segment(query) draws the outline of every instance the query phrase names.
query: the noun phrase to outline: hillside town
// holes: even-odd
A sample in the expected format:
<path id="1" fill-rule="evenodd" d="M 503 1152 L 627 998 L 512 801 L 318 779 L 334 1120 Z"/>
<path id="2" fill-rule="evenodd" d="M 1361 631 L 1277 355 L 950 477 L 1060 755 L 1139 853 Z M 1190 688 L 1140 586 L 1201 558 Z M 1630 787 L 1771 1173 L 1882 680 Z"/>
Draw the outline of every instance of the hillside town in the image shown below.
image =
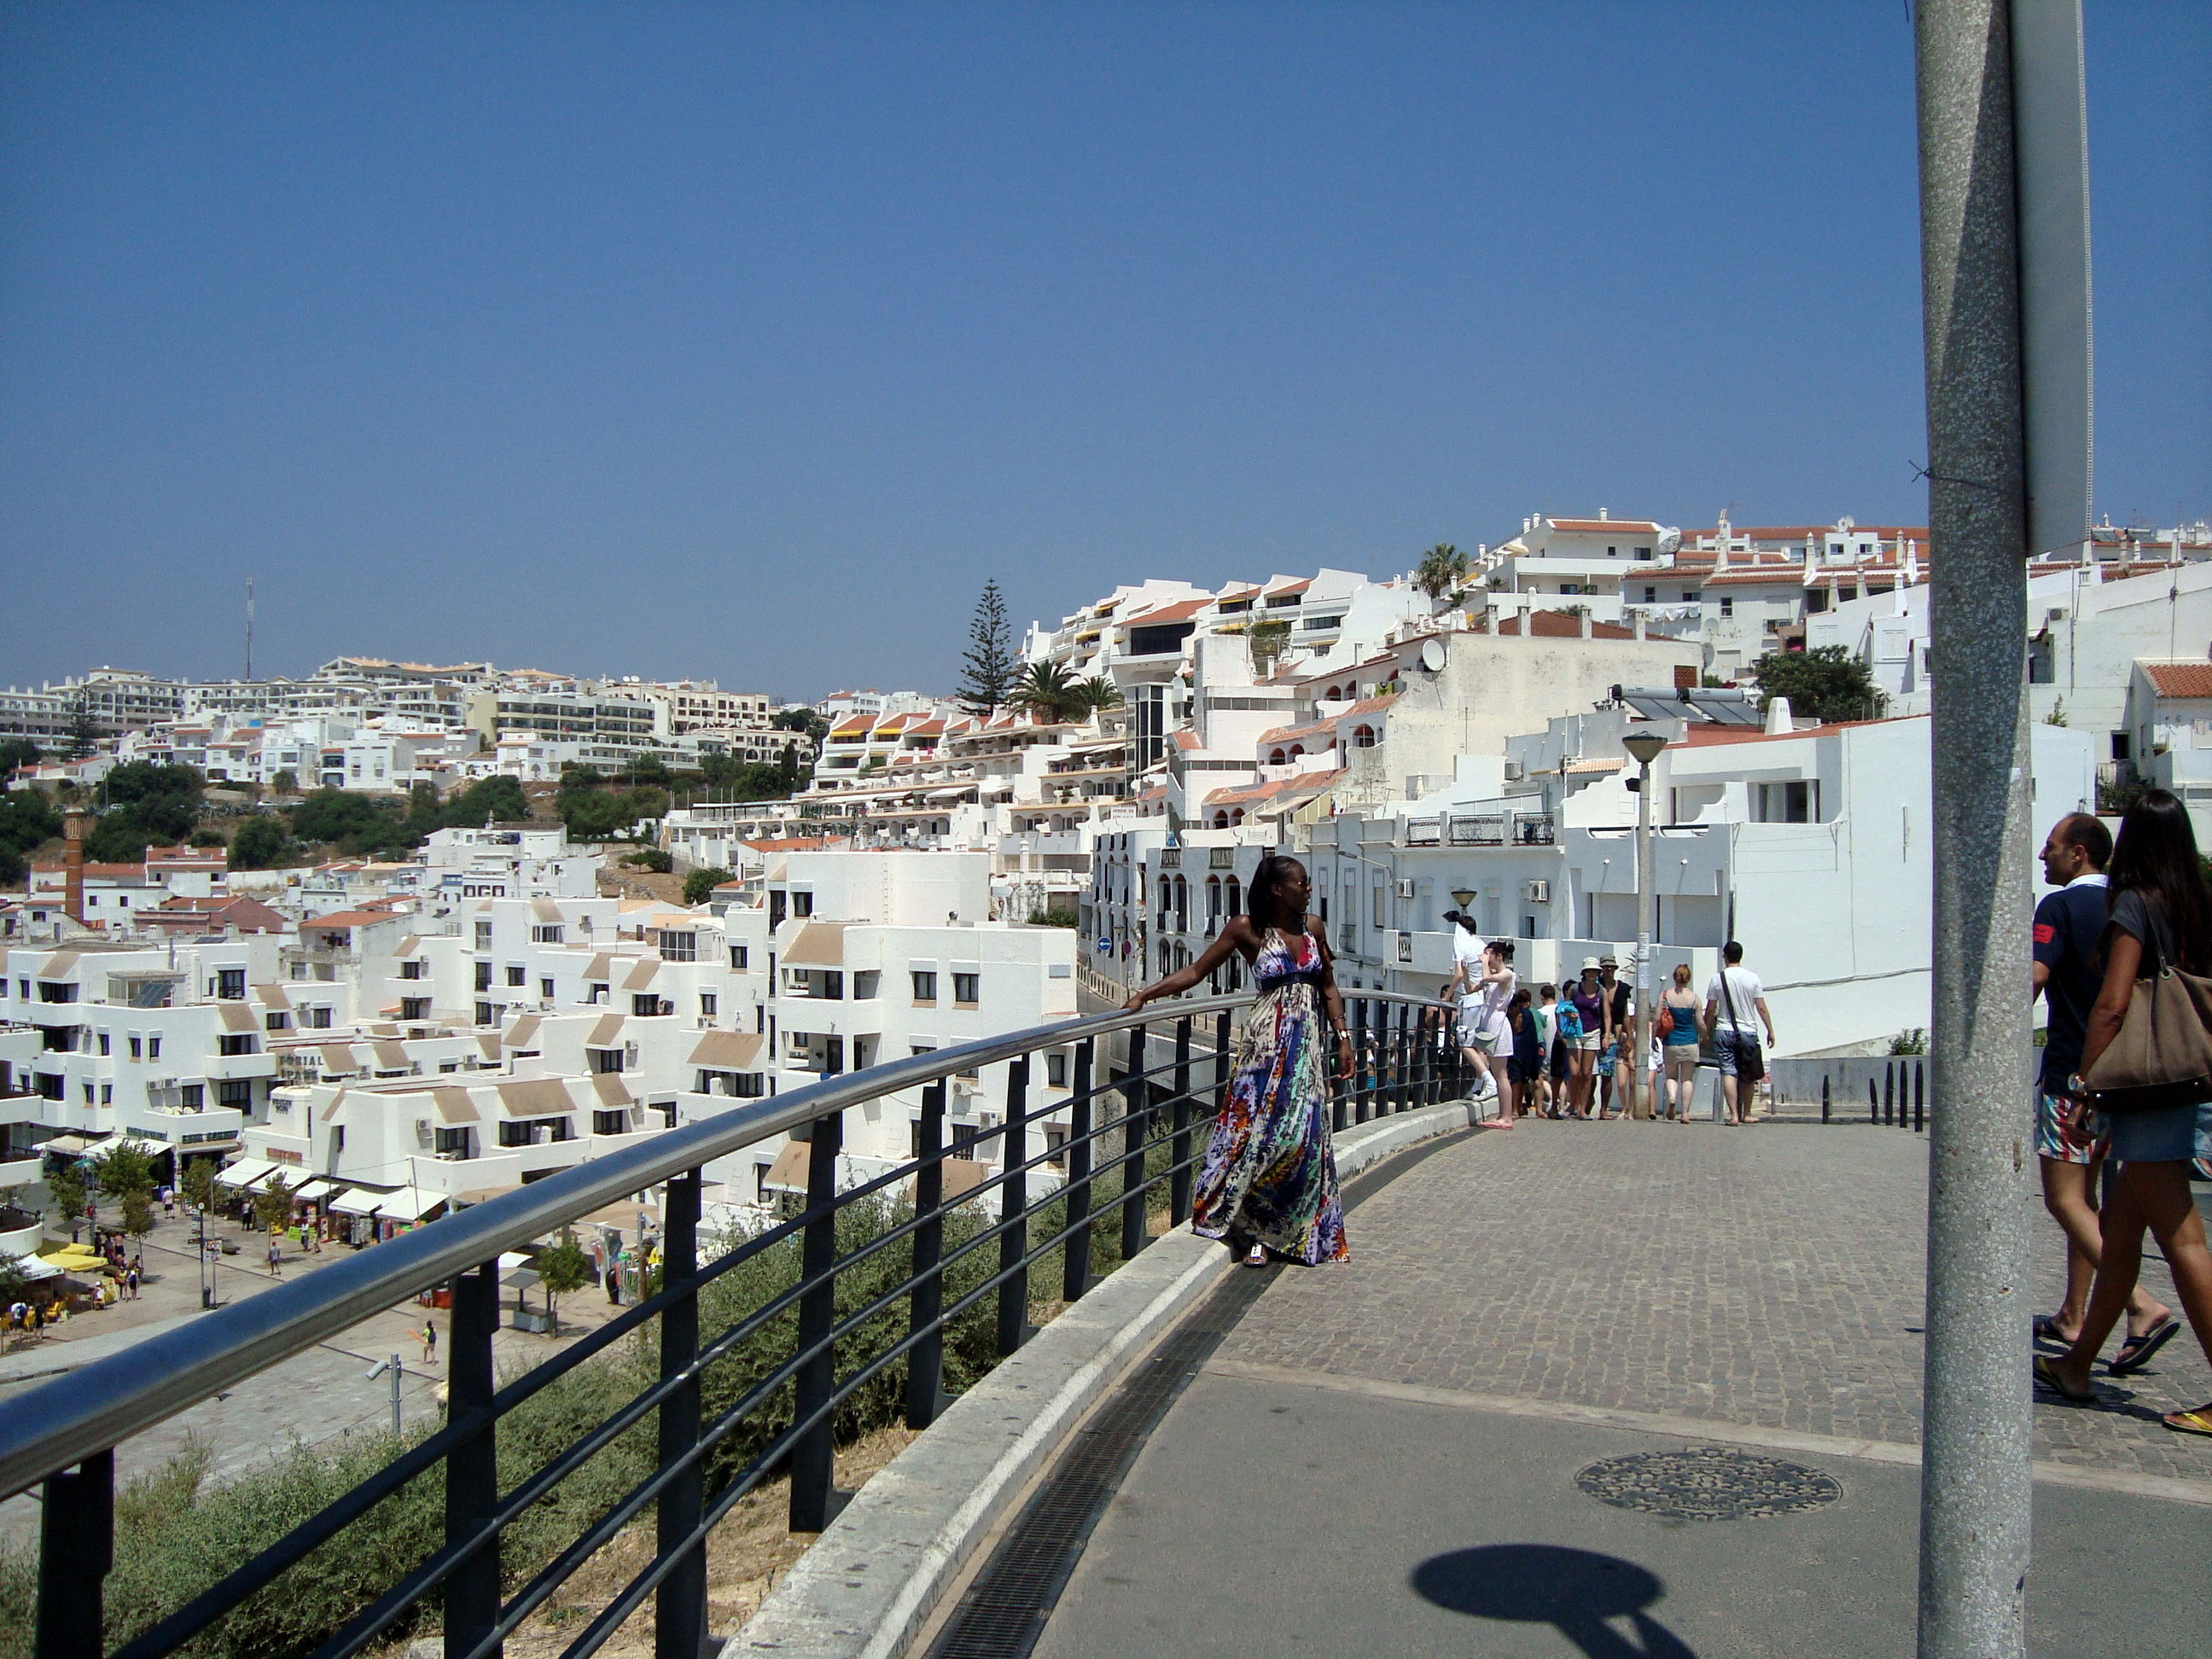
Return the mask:
<path id="1" fill-rule="evenodd" d="M 130 1147 L 174 1186 L 201 1164 L 234 1203 L 276 1192 L 316 1237 L 363 1246 L 665 1131 L 882 1060 L 1102 1009 L 1202 955 L 1274 849 L 1304 859 L 1344 986 L 1433 995 L 1453 972 L 1455 918 L 1513 947 L 1524 984 L 1569 981 L 1589 959 L 1635 960 L 1639 893 L 1633 826 L 1650 805 L 1656 976 L 1684 963 L 1703 984 L 1733 939 L 1763 979 L 1785 1057 L 1883 1054 L 1929 1022 L 1930 784 L 1927 531 L 1855 523 L 1680 529 L 1606 513 L 1526 518 L 1515 535 L 1381 578 L 1331 568 L 1208 587 L 1159 578 L 1118 585 L 1069 615 L 1016 632 L 994 588 L 984 594 L 959 691 L 851 690 L 796 705 L 717 685 L 339 656 L 305 677 L 186 683 L 111 667 L 0 698 L 8 775 L 0 854 L 0 1187 L 25 1194 L 66 1166 Z M 2038 824 L 2166 787 L 2212 832 L 2212 528 L 2100 529 L 2075 553 L 2028 568 L 2033 803 Z M 761 1225 L 805 1188 L 804 1148 L 778 1139 L 709 1169 L 708 1210 L 722 1227 Z M 847 1134 L 840 1179 L 866 1182 L 911 1156 L 921 1102 L 892 1097 Z M 988 1172 L 1004 1082 L 987 1066 L 951 1091 L 956 1183 Z M 16 1209 L 0 1253 L 38 1277 L 46 1221 Z M 1047 1150 L 1064 1133 L 1069 1054 L 1040 1079 Z M 654 1223 L 646 1201 L 601 1228 L 608 1250 L 642 1246 Z M 1664 739 L 1646 771 L 1623 748 L 1638 732 Z"/>

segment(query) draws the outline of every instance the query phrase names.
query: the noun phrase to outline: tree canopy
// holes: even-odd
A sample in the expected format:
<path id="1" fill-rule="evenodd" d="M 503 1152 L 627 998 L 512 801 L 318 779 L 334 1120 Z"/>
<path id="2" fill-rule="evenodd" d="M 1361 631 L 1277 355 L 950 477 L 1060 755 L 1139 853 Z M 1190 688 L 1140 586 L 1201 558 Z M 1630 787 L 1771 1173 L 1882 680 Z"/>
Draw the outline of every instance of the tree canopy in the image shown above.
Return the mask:
<path id="1" fill-rule="evenodd" d="M 22 882 L 27 875 L 27 855 L 42 843 L 62 834 L 62 817 L 43 792 L 31 787 L 0 793 L 0 884 L 13 885 Z"/>
<path id="2" fill-rule="evenodd" d="M 87 858 L 101 862 L 135 862 L 142 860 L 149 844 L 182 844 L 195 828 L 203 805 L 204 779 L 199 772 L 187 765 L 133 762 L 114 767 L 101 785 L 107 806 L 86 840 Z"/>
<path id="3" fill-rule="evenodd" d="M 292 841 L 286 830 L 283 819 L 275 815 L 258 815 L 245 822 L 234 836 L 228 849 L 228 866 L 232 870 L 249 871 L 281 867 L 292 848 Z"/>
<path id="4" fill-rule="evenodd" d="M 685 876 L 683 890 L 684 902 L 687 905 L 696 905 L 705 902 L 714 888 L 732 879 L 732 872 L 726 869 L 718 867 L 701 867 L 690 872 Z"/>
<path id="5" fill-rule="evenodd" d="M 956 701 L 969 714 L 982 719 L 992 716 L 1013 699 L 1020 671 L 1012 647 L 1011 629 L 1002 592 L 994 579 L 988 580 L 976 605 L 969 631 L 969 647 L 963 657 L 960 683 L 955 693 Z"/>
<path id="6" fill-rule="evenodd" d="M 1793 716 L 1804 716 L 1825 722 L 1880 718 L 1887 702 L 1865 664 L 1843 646 L 1826 646 L 1802 651 L 1770 653 L 1756 660 L 1750 671 L 1762 694 L 1762 706 L 1778 696 L 1788 698 Z"/>
<path id="7" fill-rule="evenodd" d="M 1450 543 L 1437 544 L 1424 554 L 1413 576 L 1414 585 L 1432 601 L 1440 603 L 1465 586 L 1470 564 L 1467 556 Z"/>

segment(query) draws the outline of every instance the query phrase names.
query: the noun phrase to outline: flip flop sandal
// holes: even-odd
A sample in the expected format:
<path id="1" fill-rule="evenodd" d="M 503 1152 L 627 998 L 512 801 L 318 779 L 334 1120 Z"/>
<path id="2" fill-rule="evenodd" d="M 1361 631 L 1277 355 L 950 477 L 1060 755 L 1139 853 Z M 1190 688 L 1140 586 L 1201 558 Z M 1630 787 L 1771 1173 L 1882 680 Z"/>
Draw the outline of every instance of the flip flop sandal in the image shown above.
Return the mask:
<path id="1" fill-rule="evenodd" d="M 2037 1316 L 2033 1322 L 2033 1338 L 2034 1341 L 2049 1344 L 2063 1349 L 2069 1349 L 2073 1345 L 2074 1339 L 2065 1338 L 2058 1329 L 2054 1317 L 2047 1316 Z M 2124 1346 L 2123 1356 L 2126 1353 Z"/>
<path id="2" fill-rule="evenodd" d="M 2069 1389 L 2057 1374 L 2053 1360 L 2048 1356 L 2038 1355 L 2033 1360 L 2033 1375 L 2036 1382 L 2057 1394 L 2067 1405 L 2077 1407 L 2092 1407 L 2100 1403 L 2094 1389 L 2080 1394 Z"/>
<path id="3" fill-rule="evenodd" d="M 2212 1402 L 2194 1410 L 2172 1413 L 2161 1419 L 2163 1425 L 2173 1431 L 2212 1437 Z"/>
<path id="4" fill-rule="evenodd" d="M 2131 1375 L 2143 1369 L 2160 1350 L 2179 1329 L 2179 1321 L 2169 1317 L 2151 1330 L 2141 1335 L 2129 1337 L 2108 1367 L 2108 1376 Z"/>

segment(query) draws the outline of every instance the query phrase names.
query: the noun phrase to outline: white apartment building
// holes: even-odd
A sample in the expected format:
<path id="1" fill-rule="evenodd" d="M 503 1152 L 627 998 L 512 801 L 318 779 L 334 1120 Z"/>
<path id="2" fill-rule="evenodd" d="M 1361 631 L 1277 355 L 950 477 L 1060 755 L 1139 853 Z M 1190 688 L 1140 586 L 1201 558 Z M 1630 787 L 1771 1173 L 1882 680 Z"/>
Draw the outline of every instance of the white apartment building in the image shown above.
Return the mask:
<path id="1" fill-rule="evenodd" d="M 264 1108 L 275 1066 L 268 1042 L 290 1028 L 291 1012 L 283 979 L 283 939 L 260 934 L 152 945 L 83 939 L 56 950 L 11 948 L 0 954 L 6 980 L 0 1015 L 38 1031 L 40 1050 L 16 1075 L 38 1102 L 14 1127 L 17 1145 L 62 1136 L 104 1137 L 120 1133 L 180 1154 L 233 1150 L 244 1125 Z M 324 1007 L 343 1000 L 335 986 L 321 996 Z"/>
<path id="2" fill-rule="evenodd" d="M 1670 722 L 1677 735 L 1653 769 L 1658 974 L 1688 961 L 1701 990 L 1726 939 L 1741 939 L 1774 1008 L 1783 1054 L 1879 1049 L 1897 1031 L 1929 1024 L 1931 887 L 1928 720 L 1916 717 L 1784 731 Z M 1612 953 L 1630 963 L 1637 929 L 1632 770 L 1618 744 L 1630 715 L 1618 707 L 1560 720 L 1516 743 L 1498 776 L 1468 775 L 1430 799 L 1372 816 L 1348 812 L 1285 829 L 1285 844 L 1307 861 L 1345 984 L 1433 994 L 1453 966 L 1448 908 L 1473 915 L 1485 936 L 1511 938 L 1524 983 L 1558 982 L 1586 957 Z M 1205 831 L 1103 838 L 1084 921 L 1090 961 L 1116 983 L 1138 985 L 1196 958 L 1240 899 L 1262 850 Z M 2033 731 L 2033 807 L 2039 827 L 2094 801 L 2094 765 L 2087 733 L 2040 726 Z"/>

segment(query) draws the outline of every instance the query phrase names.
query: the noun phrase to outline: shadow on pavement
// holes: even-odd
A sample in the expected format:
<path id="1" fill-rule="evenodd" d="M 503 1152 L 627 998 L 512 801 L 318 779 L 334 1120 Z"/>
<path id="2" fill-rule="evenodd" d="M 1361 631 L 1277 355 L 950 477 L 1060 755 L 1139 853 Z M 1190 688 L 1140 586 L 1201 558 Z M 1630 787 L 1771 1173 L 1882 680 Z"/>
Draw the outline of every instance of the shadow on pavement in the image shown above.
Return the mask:
<path id="1" fill-rule="evenodd" d="M 1623 1559 L 1578 1549 L 1538 1544 L 1509 1544 L 1464 1549 L 1431 1557 L 1413 1569 L 1411 1585 L 1425 1599 L 1448 1610 L 1502 1621 L 1552 1624 L 1592 1659 L 1696 1659 L 1692 1649 L 1643 1610 L 1664 1595 L 1664 1583 L 1654 1572 Z M 1631 1622 L 1634 1640 L 1620 1633 L 1609 1621 L 1624 1617 Z"/>

